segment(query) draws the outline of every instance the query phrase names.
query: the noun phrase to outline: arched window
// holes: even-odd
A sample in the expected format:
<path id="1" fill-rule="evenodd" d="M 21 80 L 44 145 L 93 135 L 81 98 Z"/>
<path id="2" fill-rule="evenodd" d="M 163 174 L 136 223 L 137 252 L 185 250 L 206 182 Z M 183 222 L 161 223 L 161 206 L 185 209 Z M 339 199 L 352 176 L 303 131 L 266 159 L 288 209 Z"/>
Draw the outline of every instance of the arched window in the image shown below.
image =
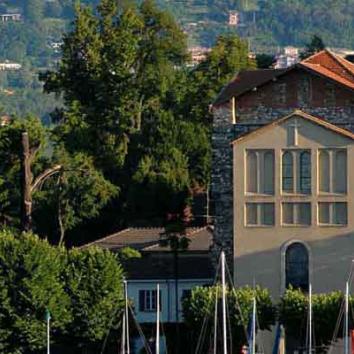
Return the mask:
<path id="1" fill-rule="evenodd" d="M 320 192 L 329 192 L 330 190 L 330 175 L 329 152 L 322 149 L 319 153 L 319 188 Z"/>
<path id="2" fill-rule="evenodd" d="M 300 154 L 300 191 L 301 193 L 310 194 L 311 192 L 311 156 L 310 152 L 306 151 Z"/>
<path id="3" fill-rule="evenodd" d="M 285 257 L 285 277 L 286 287 L 292 286 L 294 288 L 299 288 L 305 291 L 308 291 L 309 283 L 309 257 L 307 248 L 303 244 L 299 242 L 294 242 L 287 247 Z"/>
<path id="4" fill-rule="evenodd" d="M 335 157 L 334 186 L 334 192 L 337 193 L 346 193 L 347 189 L 347 156 L 346 151 L 342 150 L 336 152 Z"/>
<path id="5" fill-rule="evenodd" d="M 247 192 L 253 193 L 257 193 L 257 157 L 256 152 L 248 151 L 247 154 L 247 162 L 246 160 L 247 166 L 247 173 L 246 177 L 247 183 Z"/>
<path id="6" fill-rule="evenodd" d="M 273 194 L 274 192 L 274 153 L 269 151 L 264 153 L 264 174 L 263 185 L 264 189 L 263 192 L 267 194 Z"/>
<path id="7" fill-rule="evenodd" d="M 285 192 L 293 192 L 294 188 L 293 188 L 294 183 L 293 168 L 293 157 L 292 153 L 288 151 L 289 152 L 285 152 L 282 156 L 282 190 Z"/>

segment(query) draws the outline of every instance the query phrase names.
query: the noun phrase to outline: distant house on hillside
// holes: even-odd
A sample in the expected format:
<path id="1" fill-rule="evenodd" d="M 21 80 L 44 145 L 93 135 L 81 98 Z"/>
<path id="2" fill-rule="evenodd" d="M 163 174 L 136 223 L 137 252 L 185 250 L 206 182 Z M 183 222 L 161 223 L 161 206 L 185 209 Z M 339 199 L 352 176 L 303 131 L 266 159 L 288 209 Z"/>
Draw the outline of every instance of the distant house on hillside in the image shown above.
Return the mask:
<path id="1" fill-rule="evenodd" d="M 238 26 L 240 21 L 240 15 L 238 11 L 230 11 L 229 14 L 228 22 L 229 26 Z"/>
<path id="2" fill-rule="evenodd" d="M 12 14 L 6 13 L 8 14 L 0 14 L 0 21 L 4 23 L 5 22 L 14 22 L 19 21 L 23 18 L 22 17 L 20 13 L 10 13 Z"/>
<path id="3" fill-rule="evenodd" d="M 287 68 L 292 66 L 300 61 L 299 54 L 299 48 L 289 46 L 284 48 L 283 53 L 280 54 L 276 56 L 276 62 L 274 68 L 276 69 Z"/>
<path id="4" fill-rule="evenodd" d="M 161 300 L 161 321 L 165 323 L 174 323 L 177 317 L 175 311 L 176 306 L 175 291 L 175 280 L 173 255 L 169 247 L 162 247 L 159 242 L 164 228 L 129 228 L 84 246 L 85 247 L 93 245 L 117 252 L 126 247 L 130 247 L 140 252 L 142 257 L 128 260 L 124 266 L 127 273 L 128 289 L 128 295 L 133 301 L 138 322 L 143 323 L 154 323 L 156 316 L 156 286 L 160 284 Z M 212 230 L 209 226 L 200 228 L 191 228 L 187 230 L 187 236 L 191 239 L 188 250 L 179 254 L 178 266 L 179 270 L 178 291 L 178 299 L 179 309 L 178 320 L 182 322 L 182 299 L 196 286 L 201 286 L 212 283 L 214 278 L 214 270 L 212 264 L 210 249 L 212 244 Z"/>
<path id="5" fill-rule="evenodd" d="M 0 65 L 0 69 L 1 71 L 12 70 L 20 70 L 22 67 L 22 65 L 18 63 L 11 62 L 7 60 L 5 62 L 1 62 Z"/>
<path id="6" fill-rule="evenodd" d="M 207 55 L 211 50 L 211 49 L 206 47 L 202 47 L 196 46 L 198 47 L 193 47 L 189 49 L 189 52 L 191 56 L 190 66 L 195 66 L 206 59 Z"/>
<path id="7" fill-rule="evenodd" d="M 0 127 L 3 127 L 9 124 L 10 124 L 11 121 L 11 117 L 7 115 L 4 115 L 0 117 Z"/>

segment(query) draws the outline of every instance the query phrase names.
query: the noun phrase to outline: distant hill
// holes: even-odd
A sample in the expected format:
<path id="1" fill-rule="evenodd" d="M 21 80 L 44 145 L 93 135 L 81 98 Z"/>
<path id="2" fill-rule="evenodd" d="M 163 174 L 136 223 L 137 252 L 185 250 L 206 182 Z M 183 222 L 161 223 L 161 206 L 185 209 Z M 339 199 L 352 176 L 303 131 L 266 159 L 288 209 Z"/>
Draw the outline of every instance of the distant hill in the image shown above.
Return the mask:
<path id="1" fill-rule="evenodd" d="M 260 50 L 272 47 L 289 45 L 302 46 L 307 42 L 313 34 L 319 35 L 328 46 L 354 48 L 354 0 L 240 0 L 236 1 L 230 0 L 159 0 L 160 4 L 169 9 L 180 21 L 188 32 L 192 33 L 192 38 L 207 46 L 213 41 L 216 34 L 229 31 L 234 31 L 250 39 L 252 47 Z M 228 26 L 229 11 L 237 11 L 239 16 L 239 26 Z"/>
<path id="2" fill-rule="evenodd" d="M 275 52 L 279 46 L 293 45 L 302 46 L 315 34 L 319 35 L 328 47 L 354 48 L 354 0 L 185 0 L 157 0 L 158 4 L 172 13 L 188 35 L 190 45 L 211 46 L 219 33 L 234 32 L 249 40 L 251 50 L 259 52 Z M 43 101 L 46 108 L 33 109 L 35 113 L 47 118 L 57 101 L 41 94 L 41 84 L 37 78 L 39 70 L 54 67 L 60 58 L 60 46 L 62 35 L 69 27 L 74 15 L 73 5 L 76 0 L 0 0 L 0 63 L 6 60 L 22 64 L 22 69 L 17 72 L 0 72 L 0 105 L 6 113 L 24 114 L 28 107 L 38 107 L 37 101 Z M 95 6 L 100 0 L 81 0 L 81 2 Z M 235 16 L 237 25 L 229 25 L 230 12 Z M 9 89 L 14 93 L 10 95 L 2 93 Z"/>

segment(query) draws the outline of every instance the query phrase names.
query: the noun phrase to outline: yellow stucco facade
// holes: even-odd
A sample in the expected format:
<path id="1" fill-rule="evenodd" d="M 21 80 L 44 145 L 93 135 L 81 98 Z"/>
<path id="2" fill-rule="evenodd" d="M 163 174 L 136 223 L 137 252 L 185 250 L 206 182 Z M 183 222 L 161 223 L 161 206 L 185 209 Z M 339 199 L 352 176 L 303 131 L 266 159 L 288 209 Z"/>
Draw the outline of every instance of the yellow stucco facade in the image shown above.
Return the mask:
<path id="1" fill-rule="evenodd" d="M 292 114 L 257 130 L 233 142 L 234 238 L 234 274 L 236 286 L 258 284 L 270 289 L 273 296 L 279 297 L 287 286 L 286 257 L 287 247 L 295 242 L 302 243 L 308 252 L 309 279 L 315 292 L 321 292 L 344 288 L 354 257 L 354 134 L 297 111 Z M 341 186 L 340 193 L 333 190 L 324 192 L 320 190 L 321 170 L 319 156 L 322 151 L 327 151 L 331 154 L 341 151 L 346 160 L 329 164 L 331 170 L 330 179 L 335 179 L 334 175 L 345 176 L 345 186 Z M 253 151 L 261 155 L 265 151 L 270 151 L 273 157 L 271 174 L 267 172 L 258 173 L 257 177 L 249 175 L 256 171 L 257 165 L 253 170 L 248 166 L 247 154 Z M 310 157 L 310 176 L 311 190 L 304 193 L 297 188 L 299 176 L 297 157 L 302 151 L 308 152 Z M 293 177 L 290 181 L 295 186 L 293 191 L 284 191 L 285 176 L 283 156 L 286 151 L 294 155 Z M 265 192 L 256 186 L 270 175 L 273 179 L 273 187 Z M 286 223 L 289 204 L 292 209 L 291 215 L 300 222 Z M 269 162 L 262 160 L 263 166 L 258 160 L 258 167 L 266 170 L 269 166 Z M 265 212 L 254 205 L 265 205 L 261 203 L 272 205 Z M 257 191 L 248 191 L 252 177 Z M 299 211 L 294 211 L 293 203 L 299 203 Z M 327 208 L 319 216 L 321 207 Z M 330 185 L 337 181 L 329 180 Z"/>

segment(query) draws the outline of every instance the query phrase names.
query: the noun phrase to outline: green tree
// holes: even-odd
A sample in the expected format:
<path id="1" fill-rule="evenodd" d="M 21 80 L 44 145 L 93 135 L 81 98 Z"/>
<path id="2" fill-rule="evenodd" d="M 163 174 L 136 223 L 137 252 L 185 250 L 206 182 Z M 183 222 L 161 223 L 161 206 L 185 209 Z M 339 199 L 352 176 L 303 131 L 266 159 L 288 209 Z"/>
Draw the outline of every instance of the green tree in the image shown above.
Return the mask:
<path id="1" fill-rule="evenodd" d="M 252 310 L 253 300 L 255 296 L 257 305 L 257 316 L 259 328 L 263 330 L 270 330 L 272 325 L 275 323 L 276 308 L 273 304 L 268 290 L 258 287 L 254 289 L 247 287 L 232 289 L 228 288 L 226 299 L 229 311 L 229 315 L 232 334 L 232 346 L 235 352 L 240 352 L 241 346 L 247 343 L 246 332 Z M 204 321 L 206 321 L 204 325 L 208 325 L 204 329 L 205 338 L 209 338 L 209 334 L 212 335 L 213 331 L 215 304 L 216 299 L 220 302 L 222 293 L 220 285 L 209 287 L 197 287 L 192 290 L 191 296 L 186 298 L 183 303 L 183 313 L 186 324 L 191 333 L 192 345 L 196 345 L 199 338 Z M 210 342 L 205 341 L 202 345 L 201 352 L 208 352 Z M 220 310 L 221 305 L 218 304 Z"/>
<path id="2" fill-rule="evenodd" d="M 256 60 L 257 68 L 263 69 L 267 69 L 271 68 L 274 63 L 275 63 L 275 59 L 274 55 L 262 54 L 257 54 L 256 56 Z"/>
<path id="3" fill-rule="evenodd" d="M 41 190 L 35 194 L 34 200 L 38 205 L 35 215 L 35 219 L 38 228 L 42 234 L 47 230 L 50 234 L 59 235 L 59 237 L 53 237 L 52 241 L 58 240 L 59 246 L 63 244 L 66 232 L 81 224 L 83 222 L 95 217 L 99 216 L 101 210 L 118 192 L 117 188 L 105 179 L 101 173 L 95 169 L 91 158 L 81 153 L 69 155 L 63 150 L 56 151 L 52 161 L 62 166 L 61 170 L 47 182 L 43 182 L 43 186 Z M 53 223 L 54 218 L 57 222 Z"/>
<path id="4" fill-rule="evenodd" d="M 57 128 L 57 134 L 70 152 L 83 151 L 94 157 L 96 165 L 101 167 L 106 173 L 112 177 L 111 171 L 115 171 L 123 165 L 127 152 L 129 136 L 136 128 L 134 117 L 136 110 L 136 91 L 134 83 L 136 57 L 141 23 L 135 11 L 130 8 L 119 11 L 117 1 L 103 0 L 97 10 L 100 16 L 95 16 L 91 8 L 81 6 L 76 8 L 77 12 L 73 30 L 65 35 L 61 62 L 57 72 L 48 72 L 45 76 L 45 88 L 48 92 L 63 93 L 67 108 L 61 118 L 63 123 Z"/>
<path id="5" fill-rule="evenodd" d="M 116 327 L 119 321 L 119 313 L 123 306 L 123 271 L 118 261 L 117 257 L 108 251 L 93 247 L 81 250 L 75 248 L 69 252 L 68 259 L 68 263 L 66 267 L 64 276 L 66 285 L 66 290 L 71 300 L 71 306 L 73 315 L 73 319 L 68 326 L 68 338 L 72 346 L 78 350 L 82 350 L 98 342 L 101 350 L 103 341 L 108 334 L 110 330 Z"/>
<path id="6" fill-rule="evenodd" d="M 65 250 L 55 248 L 49 245 L 47 241 L 43 241 L 31 234 L 15 234 L 3 231 L 0 235 L 0 352 L 12 354 L 31 353 L 37 353 L 44 349 L 46 344 L 46 326 L 44 318 L 46 309 L 50 311 L 52 318 L 51 323 L 53 335 L 63 330 L 71 320 L 70 300 L 64 289 L 64 285 L 61 278 L 62 272 L 65 267 Z"/>
<path id="7" fill-rule="evenodd" d="M 120 7 L 114 0 L 102 0 L 97 8 L 97 16 L 87 7 L 78 7 L 73 31 L 64 37 L 63 57 L 58 72 L 48 72 L 44 75 L 45 87 L 48 92 L 63 93 L 67 108 L 59 116 L 61 123 L 55 131 L 57 139 L 70 153 L 83 152 L 92 157 L 95 166 L 102 170 L 105 177 L 121 188 L 120 205 L 128 205 L 125 215 L 133 216 L 130 211 L 139 211 L 141 205 L 147 207 L 146 200 L 131 187 L 133 183 L 138 188 L 148 184 L 145 195 L 154 195 L 165 190 L 172 196 L 172 200 L 179 200 L 181 195 L 186 195 L 189 187 L 188 166 L 188 155 L 176 143 L 178 125 L 169 109 L 169 101 L 171 89 L 177 80 L 179 69 L 187 56 L 186 37 L 170 15 L 158 9 L 152 0 L 143 1 L 138 7 L 124 4 Z M 173 142 L 169 142 L 166 136 L 162 142 L 158 141 L 159 129 L 169 133 L 168 128 L 174 132 Z M 164 205 L 159 204 L 161 197 L 152 202 L 157 208 L 156 215 L 167 214 Z M 156 133 L 154 137 L 145 136 L 148 131 Z M 193 149 L 193 144 L 189 144 L 188 149 Z M 193 150 L 194 156 L 198 154 Z M 154 145 L 150 146 L 152 140 Z"/>
<path id="8" fill-rule="evenodd" d="M 21 209 L 21 183 L 20 176 L 22 148 L 21 143 L 21 135 L 23 131 L 27 131 L 30 139 L 30 152 L 33 169 L 35 176 L 45 163 L 43 153 L 46 147 L 46 131 L 39 119 L 33 116 L 29 116 L 22 120 L 18 119 L 14 119 L 10 124 L 0 128 L 0 158 L 1 162 L 0 173 L 0 179 L 2 182 L 0 185 L 0 193 L 3 197 L 3 203 L 0 204 L 0 219 L 7 220 L 6 223 L 12 226 L 18 226 Z"/>
<path id="9" fill-rule="evenodd" d="M 25 3 L 25 16 L 27 20 L 31 22 L 38 23 L 43 19 L 44 1 L 42 0 L 27 0 Z"/>
<path id="10" fill-rule="evenodd" d="M 0 155 L 2 163 L 0 170 L 0 197 L 2 201 L 0 205 L 0 220 L 5 224 L 18 227 L 21 208 L 21 157 L 22 153 L 21 136 L 23 131 L 28 131 L 30 146 L 30 163 L 33 176 L 31 181 L 34 207 L 35 228 L 36 232 L 47 237 L 53 242 L 63 243 L 66 231 L 70 230 L 85 221 L 99 216 L 101 209 L 117 194 L 118 189 L 105 179 L 99 171 L 94 168 L 92 158 L 82 153 L 69 154 L 58 145 L 53 149 L 49 150 L 48 146 L 49 132 L 43 126 L 38 118 L 28 117 L 22 120 L 16 118 L 8 125 L 0 128 Z M 53 170 L 53 166 L 60 167 Z"/>
<path id="11" fill-rule="evenodd" d="M 187 88 L 185 100 L 185 105 L 183 114 L 193 120 L 201 122 L 210 122 L 212 118 L 210 110 L 210 106 L 224 85 L 230 81 L 240 70 L 255 68 L 255 62 L 248 57 L 248 47 L 247 43 L 236 35 L 226 35 L 218 37 L 215 45 L 205 59 L 190 73 Z"/>
<path id="12" fill-rule="evenodd" d="M 305 59 L 311 56 L 312 55 L 317 53 L 325 49 L 325 45 L 323 41 L 320 36 L 314 35 L 313 34 L 311 41 L 305 45 L 305 47 L 304 51 L 300 53 L 300 57 L 301 59 Z"/>
<path id="13" fill-rule="evenodd" d="M 316 351 L 325 353 L 331 343 L 341 309 L 343 305 L 344 297 L 340 291 L 323 294 L 314 294 L 312 300 L 312 306 L 314 322 L 314 336 L 316 339 Z M 306 345 L 305 340 L 307 331 L 308 315 L 308 308 L 309 304 L 308 295 L 299 290 L 293 289 L 288 289 L 283 296 L 279 305 L 279 313 L 281 322 L 283 323 L 287 334 L 292 337 L 300 340 L 302 345 Z M 341 338 L 343 331 L 338 329 L 337 335 Z"/>

